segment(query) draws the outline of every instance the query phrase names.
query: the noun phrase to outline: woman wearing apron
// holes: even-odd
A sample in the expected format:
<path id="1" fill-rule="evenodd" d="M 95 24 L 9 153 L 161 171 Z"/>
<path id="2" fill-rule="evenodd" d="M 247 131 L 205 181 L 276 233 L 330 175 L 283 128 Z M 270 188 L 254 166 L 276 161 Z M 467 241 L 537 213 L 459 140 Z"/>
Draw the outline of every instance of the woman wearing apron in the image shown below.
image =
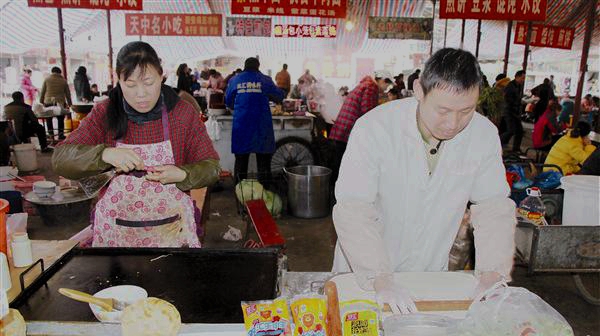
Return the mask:
<path id="1" fill-rule="evenodd" d="M 110 93 L 109 99 L 95 105 L 92 111 L 69 137 L 57 146 L 52 161 L 55 172 L 67 178 L 78 179 L 114 169 L 117 173 L 100 197 L 93 214 L 93 247 L 200 247 L 195 216 L 196 210 L 192 200 L 186 191 L 207 186 L 217 181 L 219 174 L 218 155 L 214 149 L 199 115 L 190 104 L 180 99 L 170 87 L 162 85 L 162 68 L 157 54 L 149 44 L 142 42 L 131 42 L 123 47 L 117 56 L 116 69 L 118 84 Z"/>

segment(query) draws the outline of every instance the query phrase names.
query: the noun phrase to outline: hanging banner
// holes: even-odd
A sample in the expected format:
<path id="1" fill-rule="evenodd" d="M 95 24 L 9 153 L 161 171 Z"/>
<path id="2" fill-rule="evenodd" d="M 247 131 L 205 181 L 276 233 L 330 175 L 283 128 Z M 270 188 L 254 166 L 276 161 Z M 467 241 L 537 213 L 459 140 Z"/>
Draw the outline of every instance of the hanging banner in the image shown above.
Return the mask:
<path id="1" fill-rule="evenodd" d="M 337 29 L 336 25 L 285 25 L 275 24 L 273 30 L 273 37 L 306 38 L 333 38 L 337 37 Z"/>
<path id="2" fill-rule="evenodd" d="M 222 14 L 165 14 L 161 13 L 131 14 L 125 14 L 126 35 L 163 36 L 222 36 Z"/>
<path id="3" fill-rule="evenodd" d="M 271 37 L 271 18 L 253 18 L 231 17 L 226 17 L 226 36 L 248 36 Z"/>
<path id="4" fill-rule="evenodd" d="M 394 17 L 369 17 L 369 21 L 368 38 L 377 39 L 402 39 L 425 40 L 430 40 L 432 35 L 433 19 L 431 18 L 416 18 Z"/>
<path id="5" fill-rule="evenodd" d="M 305 16 L 331 18 L 345 18 L 347 9 L 348 0 L 263 0 L 259 1 L 255 0 L 231 0 L 231 14 L 284 16 Z"/>
<path id="6" fill-rule="evenodd" d="M 550 26 L 538 24 L 533 24 L 531 33 L 530 46 L 541 47 L 557 48 L 570 50 L 572 47 L 573 40 L 575 33 L 575 29 L 566 27 Z M 526 41 L 528 25 L 527 23 L 520 22 L 516 24 L 514 43 L 517 44 L 521 44 L 525 45 Z"/>
<path id="7" fill-rule="evenodd" d="M 468 19 L 499 20 L 544 21 L 546 18 L 547 0 L 440 0 L 439 5 L 439 17 L 442 19 Z"/>
<path id="8" fill-rule="evenodd" d="M 33 7 L 67 8 L 95 9 L 112 10 L 143 10 L 143 0 L 28 0 L 28 6 Z"/>

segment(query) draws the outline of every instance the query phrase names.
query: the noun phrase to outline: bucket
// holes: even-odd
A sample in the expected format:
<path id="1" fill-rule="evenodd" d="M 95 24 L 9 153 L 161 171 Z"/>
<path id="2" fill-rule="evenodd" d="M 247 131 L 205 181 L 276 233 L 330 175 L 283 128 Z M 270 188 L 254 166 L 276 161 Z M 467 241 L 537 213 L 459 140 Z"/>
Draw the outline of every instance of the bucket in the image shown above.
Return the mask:
<path id="1" fill-rule="evenodd" d="M 13 146 L 13 149 L 15 153 L 15 156 L 18 169 L 23 172 L 34 171 L 38 169 L 37 156 L 35 145 L 31 144 L 18 144 Z"/>
<path id="2" fill-rule="evenodd" d="M 331 169 L 324 167 L 307 165 L 309 166 L 299 166 L 288 168 L 284 168 L 287 178 L 288 184 L 288 204 L 290 213 L 295 217 L 306 218 L 316 218 L 328 216 L 330 213 L 330 182 Z"/>
<path id="3" fill-rule="evenodd" d="M 562 225 L 600 225 L 600 176 L 574 175 L 561 177 L 561 187 L 565 190 L 564 197 Z"/>

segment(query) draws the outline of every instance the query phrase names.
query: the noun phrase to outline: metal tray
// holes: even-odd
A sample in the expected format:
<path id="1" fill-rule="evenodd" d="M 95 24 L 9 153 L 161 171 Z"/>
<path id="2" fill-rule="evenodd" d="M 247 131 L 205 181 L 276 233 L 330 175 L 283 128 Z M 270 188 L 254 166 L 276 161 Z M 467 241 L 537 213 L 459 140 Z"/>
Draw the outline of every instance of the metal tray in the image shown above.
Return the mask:
<path id="1" fill-rule="evenodd" d="M 75 248 L 48 269 L 12 302 L 10 306 L 19 310 L 27 321 L 96 321 L 88 305 L 67 298 L 58 293 L 58 289 L 62 287 L 75 289 L 92 294 L 107 287 L 128 284 L 143 287 L 151 297 L 157 297 L 170 302 L 176 306 L 184 323 L 239 323 L 243 321 L 240 305 L 241 301 L 272 299 L 276 296 L 280 264 L 280 249 L 272 248 L 240 250 L 206 249 L 136 248 L 97 248 L 83 249 Z"/>

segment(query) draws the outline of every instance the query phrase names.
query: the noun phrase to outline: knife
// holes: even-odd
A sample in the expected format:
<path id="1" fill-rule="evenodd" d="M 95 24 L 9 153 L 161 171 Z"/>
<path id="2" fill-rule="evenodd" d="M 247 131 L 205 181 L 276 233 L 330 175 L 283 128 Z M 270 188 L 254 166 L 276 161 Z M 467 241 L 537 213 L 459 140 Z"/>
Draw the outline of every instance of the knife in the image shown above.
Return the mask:
<path id="1" fill-rule="evenodd" d="M 84 178 L 77 180 L 78 184 L 88 197 L 92 197 L 96 195 L 104 186 L 106 186 L 115 175 L 117 171 L 114 169 L 109 170 L 109 171 L 96 175 L 90 177 Z"/>

